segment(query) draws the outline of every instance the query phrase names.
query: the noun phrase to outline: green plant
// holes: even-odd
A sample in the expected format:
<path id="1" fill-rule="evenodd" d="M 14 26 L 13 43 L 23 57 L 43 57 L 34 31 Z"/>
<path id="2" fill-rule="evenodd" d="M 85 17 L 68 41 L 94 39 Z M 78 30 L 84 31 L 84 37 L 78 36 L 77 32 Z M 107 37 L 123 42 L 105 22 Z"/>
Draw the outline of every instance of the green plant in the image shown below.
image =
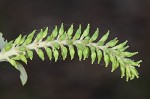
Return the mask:
<path id="1" fill-rule="evenodd" d="M 74 57 L 75 52 L 75 48 L 77 49 L 77 53 L 81 62 L 82 58 L 84 60 L 90 56 L 91 56 L 91 63 L 93 64 L 96 60 L 96 58 L 99 64 L 103 56 L 106 68 L 110 63 L 112 64 L 112 68 L 111 73 L 119 67 L 121 72 L 121 77 L 122 79 L 125 75 L 126 77 L 126 81 L 134 79 L 135 77 L 139 78 L 139 75 L 135 67 L 138 66 L 139 68 L 141 61 L 141 60 L 136 62 L 133 60 L 129 58 L 133 56 L 138 53 L 136 52 L 129 52 L 125 50 L 129 47 L 127 46 L 126 45 L 127 41 L 123 42 L 124 43 L 117 44 L 118 42 L 117 38 L 114 39 L 106 43 L 109 33 L 109 31 L 99 40 L 96 42 L 97 39 L 99 34 L 99 30 L 98 28 L 92 36 L 91 37 L 89 33 L 90 27 L 89 23 L 86 28 L 82 33 L 81 29 L 81 25 L 79 25 L 79 28 L 74 33 L 73 26 L 72 24 L 69 29 L 66 31 L 64 29 L 63 23 L 59 29 L 56 25 L 51 34 L 52 35 L 48 35 L 48 26 L 45 30 L 41 29 L 41 31 L 35 35 L 36 30 L 35 30 L 31 33 L 28 35 L 23 36 L 20 34 L 16 39 L 9 42 L 5 41 L 1 33 L 0 36 L 0 50 L 1 48 L 0 57 L 0 62 L 6 61 L 8 62 L 18 70 L 21 72 L 20 77 L 23 85 L 25 84 L 27 80 L 27 76 L 26 72 L 24 68 L 20 62 L 22 61 L 27 64 L 27 58 L 31 59 L 32 61 L 33 57 L 33 52 L 34 50 L 43 61 L 44 61 L 45 58 L 43 50 L 45 50 L 50 60 L 54 57 L 56 63 L 59 55 L 61 55 L 64 61 L 67 57 L 67 53 L 69 53 L 71 57 L 71 61 Z"/>

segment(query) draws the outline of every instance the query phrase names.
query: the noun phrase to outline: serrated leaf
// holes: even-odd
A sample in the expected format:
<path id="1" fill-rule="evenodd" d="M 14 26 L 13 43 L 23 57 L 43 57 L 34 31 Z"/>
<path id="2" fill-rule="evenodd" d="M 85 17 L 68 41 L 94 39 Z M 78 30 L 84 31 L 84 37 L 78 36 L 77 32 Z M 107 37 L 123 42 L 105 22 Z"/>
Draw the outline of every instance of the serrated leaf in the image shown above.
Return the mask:
<path id="1" fill-rule="evenodd" d="M 81 32 L 81 25 L 79 25 L 79 27 L 74 36 L 73 39 L 75 39 L 75 40 L 80 38 Z"/>
<path id="2" fill-rule="evenodd" d="M 71 55 L 71 61 L 74 57 L 75 51 L 73 46 L 71 44 L 69 47 L 70 57 Z"/>
<path id="3" fill-rule="evenodd" d="M 44 54 L 42 50 L 43 49 L 38 49 L 37 52 L 38 56 L 44 61 L 45 57 L 44 58 Z"/>
<path id="4" fill-rule="evenodd" d="M 45 48 L 47 54 L 50 60 L 52 59 L 52 50 L 49 48 Z"/>
<path id="5" fill-rule="evenodd" d="M 92 64 L 93 64 L 96 58 L 96 52 L 92 52 L 91 54 Z"/>
<path id="6" fill-rule="evenodd" d="M 8 41 L 3 38 L 3 34 L 1 33 L 0 33 L 0 50 L 2 50 L 6 44 L 7 42 Z"/>
<path id="7" fill-rule="evenodd" d="M 28 49 L 27 54 L 32 61 L 33 58 L 33 51 L 29 50 Z"/>
<path id="8" fill-rule="evenodd" d="M 95 32 L 92 36 L 90 40 L 91 42 L 96 40 L 98 37 L 99 33 L 99 29 L 97 27 L 97 30 Z"/>
<path id="9" fill-rule="evenodd" d="M 19 72 L 20 70 L 20 77 L 22 85 L 25 85 L 27 81 L 28 77 L 25 69 L 22 64 L 21 64 L 17 62 L 16 63 L 17 64 L 16 68 Z"/>

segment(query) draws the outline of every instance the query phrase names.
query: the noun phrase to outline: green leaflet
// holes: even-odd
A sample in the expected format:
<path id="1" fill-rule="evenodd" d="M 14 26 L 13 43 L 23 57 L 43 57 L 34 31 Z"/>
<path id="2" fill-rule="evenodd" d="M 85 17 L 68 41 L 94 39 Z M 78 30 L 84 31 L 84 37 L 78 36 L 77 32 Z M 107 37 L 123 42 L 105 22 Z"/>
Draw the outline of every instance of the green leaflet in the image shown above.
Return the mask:
<path id="1" fill-rule="evenodd" d="M 93 64 L 96 58 L 96 52 L 92 52 L 91 54 L 92 64 Z"/>
<path id="2" fill-rule="evenodd" d="M 43 49 L 38 49 L 37 52 L 38 56 L 44 61 L 45 57 L 44 58 L 44 54 L 42 50 Z"/>
<path id="3" fill-rule="evenodd" d="M 35 30 L 30 34 L 28 35 L 26 41 L 25 40 L 26 44 L 30 44 L 31 43 L 36 30 Z"/>
<path id="4" fill-rule="evenodd" d="M 107 39 L 109 35 L 109 31 L 99 40 L 98 45 L 101 45 L 101 43 L 104 43 Z"/>
<path id="5" fill-rule="evenodd" d="M 110 55 L 107 55 L 104 51 L 104 57 L 105 67 L 107 67 L 108 66 L 110 61 L 109 56 Z"/>
<path id="6" fill-rule="evenodd" d="M 90 39 L 91 42 L 96 40 L 98 37 L 99 33 L 99 29 L 97 27 L 97 29 L 93 35 Z"/>
<path id="7" fill-rule="evenodd" d="M 89 54 L 89 48 L 87 47 L 85 47 L 83 51 L 83 58 L 84 56 L 83 60 L 86 60 L 84 59 L 88 58 Z"/>
<path id="8" fill-rule="evenodd" d="M 89 23 L 81 36 L 80 40 L 81 38 L 81 40 L 85 37 L 89 35 L 90 25 Z"/>
<path id="9" fill-rule="evenodd" d="M 62 22 L 60 29 L 59 30 L 59 36 L 61 36 L 64 32 L 64 26 Z"/>
<path id="10" fill-rule="evenodd" d="M 48 32 L 49 30 L 47 26 L 44 30 L 42 28 L 41 31 L 35 35 L 35 30 L 31 33 L 28 35 L 24 35 L 26 36 L 19 35 L 16 39 L 11 41 L 7 43 L 2 36 L 2 34 L 0 34 L 0 39 L 4 44 L 0 45 L 1 49 L 0 56 L 1 61 L 7 61 L 12 65 L 18 70 L 19 70 L 22 76 L 20 76 L 23 85 L 26 83 L 27 77 L 26 73 L 24 69 L 20 63 L 17 61 L 22 61 L 27 64 L 28 60 L 27 61 L 28 58 L 33 59 L 33 52 L 36 51 L 38 55 L 38 57 L 42 59 L 44 62 L 45 56 L 45 54 L 49 57 L 50 61 L 54 57 L 56 63 L 60 54 L 64 61 L 68 56 L 68 50 L 72 61 L 75 55 L 76 52 L 79 58 L 79 61 L 87 59 L 90 55 L 91 59 L 91 63 L 93 64 L 97 59 L 97 63 L 100 64 L 100 63 L 103 58 L 106 68 L 111 62 L 112 67 L 111 72 L 115 71 L 118 68 L 120 68 L 121 74 L 121 78 L 126 77 L 126 81 L 134 79 L 139 77 L 139 74 L 136 68 L 140 67 L 141 60 L 137 61 L 132 60 L 131 57 L 137 54 L 137 52 L 131 52 L 127 51 L 128 45 L 126 45 L 128 41 L 122 42 L 124 43 L 116 44 L 120 41 L 116 38 L 111 40 L 107 42 L 105 41 L 107 40 L 109 35 L 109 31 L 103 36 L 101 38 L 98 42 L 94 42 L 100 37 L 98 37 L 99 33 L 99 29 L 97 28 L 95 32 L 94 32 L 92 36 L 90 36 L 90 25 L 89 23 L 82 33 L 81 29 L 82 27 L 80 24 L 77 30 L 74 30 L 74 28 L 73 24 L 67 29 L 65 31 L 63 23 L 58 30 L 57 26 L 55 26 L 55 27 L 50 34 Z M 44 48 L 46 53 L 45 53 L 44 52 L 43 48 Z"/>
<path id="11" fill-rule="evenodd" d="M 73 32 L 73 23 L 70 28 L 69 28 L 67 32 L 68 36 L 72 36 Z"/>
<path id="12" fill-rule="evenodd" d="M 58 29 L 56 25 L 54 29 L 52 32 L 51 36 L 56 37 L 58 34 Z"/>
<path id="13" fill-rule="evenodd" d="M 74 39 L 76 40 L 80 38 L 81 32 L 81 25 L 79 25 L 79 27 L 75 34 L 73 38 Z"/>
<path id="14" fill-rule="evenodd" d="M 69 46 L 69 50 L 71 58 L 71 61 L 74 57 L 75 51 L 74 49 L 74 46 L 70 45 Z"/>
<path id="15" fill-rule="evenodd" d="M 46 47 L 45 49 L 48 56 L 51 61 L 52 59 L 52 50 L 50 48 Z"/>
<path id="16" fill-rule="evenodd" d="M 33 58 L 33 51 L 32 50 L 28 50 L 27 53 L 27 54 L 32 61 Z"/>
<path id="17" fill-rule="evenodd" d="M 22 61 L 26 64 L 27 64 L 27 60 L 25 56 L 24 55 L 20 55 L 20 57 L 21 61 Z"/>
<path id="18" fill-rule="evenodd" d="M 65 46 L 61 46 L 61 53 L 64 61 L 67 57 L 67 53 L 68 51 L 67 48 Z"/>
<path id="19" fill-rule="evenodd" d="M 16 39 L 15 38 L 14 44 L 19 44 L 20 41 L 22 37 L 21 33 Z"/>
<path id="20" fill-rule="evenodd" d="M 102 58 L 102 54 L 101 50 L 97 49 L 96 52 L 97 52 L 98 64 L 99 64 Z"/>
<path id="21" fill-rule="evenodd" d="M 54 49 L 53 50 L 54 55 L 53 53 L 55 59 L 55 63 L 58 59 L 59 54 L 58 50 Z"/>

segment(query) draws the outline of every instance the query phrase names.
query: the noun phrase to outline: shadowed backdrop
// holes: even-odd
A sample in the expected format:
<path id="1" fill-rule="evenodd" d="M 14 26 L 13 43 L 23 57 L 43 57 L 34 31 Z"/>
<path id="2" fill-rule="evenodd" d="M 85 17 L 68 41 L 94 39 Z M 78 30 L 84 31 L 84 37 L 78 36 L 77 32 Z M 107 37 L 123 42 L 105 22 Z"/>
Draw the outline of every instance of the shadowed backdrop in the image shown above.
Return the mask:
<path id="1" fill-rule="evenodd" d="M 74 60 L 70 61 L 70 56 L 68 56 L 67 60 L 63 61 L 61 56 L 56 64 L 54 61 L 49 61 L 48 57 L 44 62 L 39 59 L 35 53 L 33 61 L 28 61 L 28 65 L 24 65 L 27 71 L 29 77 L 26 85 L 24 86 L 21 85 L 19 77 L 19 72 L 13 68 L 10 64 L 6 63 L 0 63 L 0 99 L 150 99 L 150 76 L 149 78 L 150 72 L 150 63 L 149 59 L 150 53 L 149 54 L 150 48 L 149 46 L 150 42 L 150 1 L 148 0 L 0 0 L 0 32 L 2 32 L 7 40 L 11 40 L 16 38 L 20 33 L 25 35 L 29 33 L 35 29 L 39 30 L 40 29 L 48 26 L 52 30 L 54 25 L 59 25 L 64 22 L 65 27 L 69 27 L 73 23 L 76 29 L 79 24 L 83 24 L 84 29 L 89 22 L 91 25 L 91 35 L 98 26 L 100 29 L 100 36 L 104 35 L 110 29 L 110 35 L 109 40 L 116 37 L 122 42 L 126 40 L 129 41 L 128 45 L 130 46 L 129 51 L 137 51 L 140 53 L 133 58 L 133 59 L 137 60 L 142 59 L 143 61 L 140 68 L 138 68 L 140 74 L 140 78 L 132 81 L 127 82 L 123 79 L 120 78 L 120 71 L 119 69 L 112 73 L 111 72 L 111 66 L 105 69 L 103 62 L 100 64 L 95 63 L 91 66 L 91 60 L 89 59 L 80 62 L 76 53 Z"/>

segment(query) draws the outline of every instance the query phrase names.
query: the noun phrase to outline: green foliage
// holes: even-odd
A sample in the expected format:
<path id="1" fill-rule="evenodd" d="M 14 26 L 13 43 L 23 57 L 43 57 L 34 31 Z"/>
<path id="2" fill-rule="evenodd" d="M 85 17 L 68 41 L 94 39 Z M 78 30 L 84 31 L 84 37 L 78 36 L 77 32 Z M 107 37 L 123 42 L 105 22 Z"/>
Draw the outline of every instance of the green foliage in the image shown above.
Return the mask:
<path id="1" fill-rule="evenodd" d="M 34 55 L 35 50 L 37 54 L 44 62 L 45 58 L 45 54 L 49 57 L 50 60 L 54 59 L 56 63 L 60 55 L 64 61 L 68 56 L 68 52 L 70 55 L 71 60 L 73 59 L 77 48 L 77 54 L 79 58 L 79 61 L 84 60 L 90 57 L 91 57 L 91 62 L 92 64 L 96 62 L 99 64 L 103 58 L 106 67 L 110 65 L 111 63 L 112 67 L 111 73 L 112 72 L 113 72 L 118 68 L 120 67 L 121 75 L 122 79 L 125 75 L 126 77 L 126 81 L 134 79 L 139 77 L 139 73 L 135 67 L 139 67 L 141 62 L 141 60 L 136 62 L 130 58 L 138 53 L 136 52 L 129 52 L 125 50 L 129 47 L 127 46 L 126 45 L 127 41 L 123 42 L 124 43 L 117 44 L 119 40 L 116 38 L 107 42 L 106 42 L 108 38 L 109 34 L 109 31 L 96 42 L 98 38 L 99 34 L 99 29 L 97 28 L 95 32 L 94 32 L 92 36 L 90 36 L 90 25 L 89 23 L 85 29 L 84 29 L 82 34 L 81 26 L 80 24 L 78 28 L 75 32 L 73 28 L 74 28 L 73 23 L 67 31 L 65 31 L 64 26 L 62 23 L 59 29 L 56 25 L 51 34 L 52 35 L 48 35 L 48 26 L 45 30 L 41 29 L 41 30 L 36 36 L 36 30 L 29 34 L 24 36 L 20 35 L 14 40 L 11 41 L 7 43 L 2 37 L 2 34 L 0 34 L 0 38 L 1 42 L 0 48 L 3 50 L 0 53 L 0 61 L 7 61 L 18 70 L 19 70 L 21 74 L 20 77 L 23 85 L 26 83 L 27 79 L 26 71 L 19 61 L 21 61 L 27 64 L 28 58 L 32 60 Z M 45 48 L 46 53 L 43 52 Z"/>

